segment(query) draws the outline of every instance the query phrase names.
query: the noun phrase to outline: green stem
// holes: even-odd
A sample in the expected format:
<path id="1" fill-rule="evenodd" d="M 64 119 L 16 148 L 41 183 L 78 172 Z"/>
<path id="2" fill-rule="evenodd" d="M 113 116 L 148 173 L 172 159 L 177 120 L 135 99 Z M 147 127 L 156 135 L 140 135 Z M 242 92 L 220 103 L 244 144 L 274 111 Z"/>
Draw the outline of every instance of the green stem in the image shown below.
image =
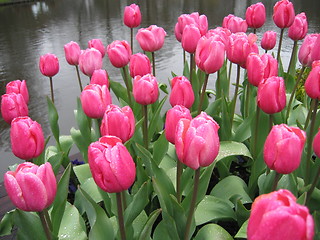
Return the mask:
<path id="1" fill-rule="evenodd" d="M 281 173 L 280 175 L 277 171 L 276 173 L 272 187 L 272 191 L 271 189 L 272 192 L 276 190 L 278 183 L 281 177 Z"/>
<path id="2" fill-rule="evenodd" d="M 121 240 L 125 240 L 126 238 L 126 236 L 124 224 L 123 211 L 122 206 L 121 193 L 119 192 L 116 193 L 117 205 L 118 218 L 119 228 L 120 232 Z"/>
<path id="3" fill-rule="evenodd" d="M 155 64 L 155 55 L 153 51 L 152 54 L 152 60 L 153 72 L 153 76 L 156 76 L 156 70 L 155 67 L 156 69 Z"/>
<path id="4" fill-rule="evenodd" d="M 253 31 L 254 34 L 256 34 L 256 30 L 258 29 L 254 28 Z"/>
<path id="5" fill-rule="evenodd" d="M 183 67 L 184 67 L 186 60 L 186 53 L 184 49 L 183 51 Z"/>
<path id="6" fill-rule="evenodd" d="M 124 210 L 127 208 L 127 204 L 125 191 L 122 191 L 121 194 L 122 201 L 122 205 Z"/>
<path id="7" fill-rule="evenodd" d="M 311 186 L 308 192 L 307 193 L 306 200 L 306 204 L 308 204 L 309 200 L 310 202 L 311 196 L 314 190 L 317 185 L 320 175 L 320 168 L 319 166 L 317 174 L 314 179 L 314 181 L 313 181 Z"/>
<path id="8" fill-rule="evenodd" d="M 190 74 L 189 78 L 191 85 L 193 85 L 192 80 L 192 74 L 194 69 L 193 64 L 194 66 L 193 62 L 194 64 L 194 54 L 190 53 Z"/>
<path id="9" fill-rule="evenodd" d="M 208 81 L 209 75 L 210 74 L 206 74 L 202 89 L 201 95 L 200 96 L 200 100 L 198 108 L 197 114 L 200 114 L 202 107 L 202 106 L 204 99 L 205 94 Z"/>
<path id="10" fill-rule="evenodd" d="M 220 93 L 222 92 L 221 87 L 220 72 L 220 70 L 218 70 L 217 73 L 216 88 L 216 99 L 219 99 L 220 98 L 222 94 Z"/>
<path id="11" fill-rule="evenodd" d="M 144 146 L 147 150 L 148 148 L 148 108 L 147 110 L 148 105 L 142 105 L 144 117 L 143 128 L 143 134 Z"/>
<path id="12" fill-rule="evenodd" d="M 280 34 L 280 38 L 278 47 L 277 58 L 278 62 L 280 62 L 280 56 L 282 41 L 284 32 L 284 28 L 282 28 Z"/>
<path id="13" fill-rule="evenodd" d="M 130 42 L 132 54 L 133 54 L 133 28 L 130 28 L 130 39 L 131 41 Z"/>
<path id="14" fill-rule="evenodd" d="M 51 94 L 51 98 L 54 105 L 54 97 L 53 84 L 52 77 L 49 77 L 50 82 Z"/>
<path id="15" fill-rule="evenodd" d="M 123 71 L 123 76 L 126 87 L 128 99 L 128 103 L 131 108 L 132 108 L 132 103 L 130 89 L 129 80 L 127 76 L 125 67 L 124 67 L 122 68 L 121 69 L 122 73 Z"/>
<path id="16" fill-rule="evenodd" d="M 288 67 L 287 73 L 289 73 L 289 71 L 293 63 L 293 61 L 296 55 L 297 51 L 298 47 L 297 49 L 298 45 L 297 46 L 298 41 L 296 40 L 295 39 L 294 44 L 292 50 L 292 51 Z"/>
<path id="17" fill-rule="evenodd" d="M 269 132 L 270 132 L 273 126 L 273 114 L 269 114 Z"/>
<path id="18" fill-rule="evenodd" d="M 79 69 L 78 65 L 75 65 L 77 76 L 80 89 L 80 90 L 82 93 L 83 89 L 80 76 Z"/>
<path id="19" fill-rule="evenodd" d="M 241 68 L 239 64 L 237 66 L 237 73 L 236 84 L 235 88 L 234 97 L 232 101 L 231 116 L 231 125 L 232 127 L 235 111 L 236 105 L 238 94 L 239 85 L 240 79 L 240 72 Z"/>
<path id="20" fill-rule="evenodd" d="M 52 238 L 50 229 L 47 221 L 46 220 L 45 213 L 43 211 L 39 211 L 41 212 L 38 212 L 42 225 L 46 235 L 47 240 L 51 240 Z"/>
<path id="21" fill-rule="evenodd" d="M 245 118 L 248 117 L 249 113 L 250 100 L 250 96 L 251 84 L 248 82 L 246 86 L 246 91 L 245 106 L 245 114 L 244 112 Z"/>
<path id="22" fill-rule="evenodd" d="M 51 232 L 53 230 L 52 223 L 47 209 L 45 209 L 42 211 L 44 214 L 44 216 L 50 230 Z"/>
<path id="23" fill-rule="evenodd" d="M 260 113 L 261 110 L 260 109 L 257 104 L 256 113 L 255 126 L 253 135 L 252 144 L 251 142 L 252 150 L 252 155 L 254 160 L 255 160 L 257 156 L 256 155 L 257 142 L 258 134 L 259 121 Z"/>
<path id="24" fill-rule="evenodd" d="M 309 109 L 307 117 L 305 123 L 304 128 L 305 132 L 309 124 L 310 120 L 314 107 L 316 101 L 314 100 L 316 99 L 312 99 L 310 105 L 310 109 Z"/>
<path id="25" fill-rule="evenodd" d="M 196 171 L 195 169 L 194 182 L 194 186 L 192 198 L 190 205 L 190 207 L 187 220 L 185 232 L 184 239 L 185 240 L 191 239 L 189 237 L 191 224 L 192 222 L 193 216 L 195 209 L 197 197 L 199 181 L 200 177 L 200 169 L 199 167 Z"/>
<path id="26" fill-rule="evenodd" d="M 181 177 L 183 168 L 182 163 L 178 160 L 177 159 L 177 164 L 176 181 L 176 186 L 177 202 L 180 203 L 181 203 Z"/>
<path id="27" fill-rule="evenodd" d="M 230 86 L 231 77 L 232 69 L 232 62 L 230 61 L 229 69 L 228 74 L 228 86 Z M 227 96 L 228 98 L 229 100 L 229 96 Z"/>

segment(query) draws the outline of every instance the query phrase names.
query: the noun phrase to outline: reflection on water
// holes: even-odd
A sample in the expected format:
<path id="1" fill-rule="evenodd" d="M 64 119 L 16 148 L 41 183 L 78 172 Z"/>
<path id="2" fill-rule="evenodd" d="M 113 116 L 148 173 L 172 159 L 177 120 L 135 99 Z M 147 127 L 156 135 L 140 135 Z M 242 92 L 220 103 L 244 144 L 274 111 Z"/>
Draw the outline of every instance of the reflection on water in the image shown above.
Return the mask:
<path id="1" fill-rule="evenodd" d="M 29 112 L 31 118 L 40 122 L 47 137 L 50 133 L 49 126 L 47 119 L 46 97 L 50 92 L 48 79 L 40 74 L 38 67 L 39 56 L 49 52 L 56 54 L 60 62 L 60 73 L 53 78 L 56 98 L 56 104 L 60 117 L 61 134 L 69 134 L 69 130 L 74 124 L 73 110 L 76 105 L 76 98 L 80 94 L 74 67 L 67 64 L 64 57 L 63 45 L 72 40 L 78 42 L 82 48 L 86 48 L 89 40 L 93 38 L 100 38 L 106 46 L 114 40 L 129 40 L 129 29 L 122 24 L 123 8 L 134 1 L 94 0 L 51 0 L 25 4 L 0 7 L 0 94 L 5 93 L 5 86 L 7 82 L 18 79 L 26 79 L 30 95 Z M 223 17 L 231 13 L 243 18 L 247 6 L 259 1 L 256 0 L 201 0 L 197 1 L 191 0 L 172 0 L 144 1 L 135 1 L 140 6 L 143 17 L 141 27 L 146 27 L 153 24 L 163 27 L 167 33 L 164 47 L 156 53 L 157 77 L 160 82 L 168 83 L 172 71 L 178 74 L 182 74 L 182 52 L 180 43 L 176 41 L 173 28 L 179 15 L 183 13 L 190 13 L 195 11 L 207 15 L 210 29 L 222 24 Z M 0 175 L 2 176 L 7 166 L 20 161 L 12 155 L 10 150 L 9 127 L 0 117 Z M 294 1 L 296 13 L 305 11 L 309 20 L 309 33 L 319 32 L 319 16 L 320 2 L 311 0 L 298 0 Z M 267 10 L 267 23 L 257 32 L 259 39 L 265 30 L 274 30 L 279 32 L 272 21 L 271 15 L 275 0 L 263 0 Z M 104 66 L 112 80 L 120 81 L 120 71 L 112 67 L 107 58 L 104 58 Z M 283 53 L 284 62 L 288 61 L 291 51 L 292 43 L 291 39 L 285 39 Z M 89 78 L 82 74 L 82 80 L 85 85 L 89 82 Z M 134 48 L 135 53 L 141 50 L 136 42 Z M 215 76 L 211 76 L 212 80 L 209 85 L 213 86 Z"/>

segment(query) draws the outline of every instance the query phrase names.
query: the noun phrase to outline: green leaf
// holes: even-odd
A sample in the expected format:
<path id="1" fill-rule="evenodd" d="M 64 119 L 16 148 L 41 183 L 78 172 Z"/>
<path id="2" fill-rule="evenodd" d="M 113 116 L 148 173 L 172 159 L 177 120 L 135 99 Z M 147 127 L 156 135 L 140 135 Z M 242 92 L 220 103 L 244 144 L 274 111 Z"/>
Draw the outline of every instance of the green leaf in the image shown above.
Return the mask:
<path id="1" fill-rule="evenodd" d="M 51 129 L 51 130 L 56 141 L 58 146 L 60 145 L 59 140 L 59 134 L 60 136 L 58 120 L 59 118 L 58 113 L 54 104 L 50 98 L 48 96 L 47 98 L 48 112 L 49 122 Z"/>
<path id="2" fill-rule="evenodd" d="M 208 224 L 201 228 L 194 239 L 195 240 L 213 240 L 211 239 L 218 240 L 233 240 L 232 236 L 223 228 L 220 226 L 216 224 Z"/>
<path id="3" fill-rule="evenodd" d="M 209 115 L 213 117 L 214 116 L 218 116 L 221 111 L 221 105 L 222 99 L 220 98 L 216 100 L 209 104 L 210 105 L 206 108 L 205 112 Z"/>
<path id="4" fill-rule="evenodd" d="M 166 84 L 162 83 L 159 83 L 159 89 L 163 91 L 165 94 L 169 94 L 168 90 L 166 89 L 168 88 Z"/>
<path id="5" fill-rule="evenodd" d="M 168 145 L 169 145 L 167 140 L 165 136 L 165 132 L 163 131 L 159 138 L 157 140 L 154 144 L 153 149 L 153 157 L 155 162 L 156 162 L 158 166 L 159 164 L 167 152 L 168 150 Z"/>
<path id="6" fill-rule="evenodd" d="M 230 114 L 230 110 L 228 106 L 228 104 L 225 97 L 223 97 L 221 105 L 222 105 L 221 120 L 219 132 L 221 137 L 220 136 L 220 140 L 226 140 L 231 138 L 232 128 L 231 122 L 230 121 L 231 117 Z"/>
<path id="7" fill-rule="evenodd" d="M 13 210 L 6 213 L 1 220 L 0 225 L 0 236 L 3 236 L 10 235 L 13 227 L 14 225 L 13 219 L 15 210 Z"/>
<path id="8" fill-rule="evenodd" d="M 138 239 L 141 240 L 149 239 L 147 238 L 150 237 L 152 229 L 154 225 L 154 224 L 161 212 L 161 209 L 155 209 L 150 215 L 139 235 Z"/>
<path id="9" fill-rule="evenodd" d="M 126 89 L 121 83 L 110 80 L 109 79 L 111 91 L 112 90 L 114 93 L 118 99 L 122 99 L 128 104 L 129 101 L 128 100 L 127 90 Z"/>
<path id="10" fill-rule="evenodd" d="M 83 164 L 81 165 L 75 166 L 73 167 L 73 171 L 74 171 L 78 179 L 81 184 L 84 184 L 87 179 L 92 178 L 92 176 L 89 166 L 89 164 Z"/>
<path id="11" fill-rule="evenodd" d="M 77 123 L 83 139 L 89 146 L 89 144 L 91 141 L 91 128 L 92 122 L 90 118 L 85 114 L 82 107 L 81 102 L 79 98 L 77 98 L 77 110 L 75 115 Z"/>
<path id="12" fill-rule="evenodd" d="M 100 193 L 99 188 L 92 177 L 87 179 L 86 179 L 84 183 L 81 184 L 81 188 L 97 203 L 102 201 L 103 199 Z"/>
<path id="13" fill-rule="evenodd" d="M 247 221 L 243 223 L 243 224 L 235 236 L 235 238 L 247 239 L 247 233 L 248 219 Z"/>
<path id="14" fill-rule="evenodd" d="M 73 141 L 71 135 L 62 135 L 61 137 L 60 135 L 59 142 L 60 140 L 61 149 L 64 153 L 68 155 L 71 148 L 73 144 Z"/>
<path id="15" fill-rule="evenodd" d="M 219 161 L 226 157 L 235 156 L 244 156 L 252 159 L 251 153 L 250 152 L 248 148 L 242 143 L 230 141 L 222 141 L 221 140 L 220 145 L 219 153 L 215 161 Z"/>
<path id="16" fill-rule="evenodd" d="M 245 207 L 241 201 L 241 196 L 234 195 L 231 199 L 235 207 L 236 216 L 237 220 L 237 224 L 240 226 L 246 221 L 247 221 L 250 215 L 250 211 L 247 209 Z"/>
<path id="17" fill-rule="evenodd" d="M 90 143 L 89 143 L 83 138 L 81 133 L 80 130 L 78 130 L 72 127 L 70 131 L 72 138 L 74 142 L 78 148 L 81 153 L 83 158 L 86 163 L 88 162 L 88 147 Z"/>
<path id="18" fill-rule="evenodd" d="M 160 119 L 160 113 L 164 103 L 166 102 L 167 96 L 165 96 L 158 105 L 152 116 L 148 129 L 148 140 L 150 143 L 150 139 L 151 141 L 153 135 L 156 133 L 156 129 L 159 121 Z"/>
<path id="19" fill-rule="evenodd" d="M 233 141 L 239 142 L 243 142 L 249 138 L 251 137 L 251 126 L 255 115 L 254 114 L 250 114 L 248 118 L 244 119 L 241 124 L 237 127 L 234 134 L 232 138 Z"/>
<path id="20" fill-rule="evenodd" d="M 57 175 L 60 169 L 62 160 L 63 158 L 63 153 L 61 152 L 58 153 L 52 156 L 47 160 L 52 166 L 53 170 L 55 174 L 56 175 Z"/>
<path id="21" fill-rule="evenodd" d="M 176 229 L 175 226 L 174 222 L 171 217 L 170 219 L 163 220 L 157 225 L 153 235 L 153 240 L 163 240 L 164 238 L 169 239 L 180 239 Z M 164 215 L 163 213 L 162 215 Z M 170 221 L 171 219 L 171 223 Z"/>

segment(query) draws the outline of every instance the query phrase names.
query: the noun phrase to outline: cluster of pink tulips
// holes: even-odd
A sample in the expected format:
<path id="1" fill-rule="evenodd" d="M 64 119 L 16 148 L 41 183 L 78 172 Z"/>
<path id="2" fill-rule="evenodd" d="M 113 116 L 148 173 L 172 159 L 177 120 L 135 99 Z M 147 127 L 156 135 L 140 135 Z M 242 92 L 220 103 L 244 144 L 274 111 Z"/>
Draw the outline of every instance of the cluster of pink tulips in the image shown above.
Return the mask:
<path id="1" fill-rule="evenodd" d="M 275 31 L 266 31 L 262 37 L 260 50 L 256 33 L 266 22 L 266 9 L 261 2 L 248 7 L 244 19 L 231 14 L 224 18 L 221 27 L 209 30 L 207 17 L 196 12 L 180 15 L 174 28 L 175 36 L 183 48 L 184 74 L 179 76 L 173 73 L 170 83 L 171 91 L 161 88 L 156 77 L 155 52 L 160 51 L 165 43 L 166 31 L 155 25 L 138 29 L 135 37 L 143 51 L 133 54 L 133 29 L 141 25 L 142 18 L 139 6 L 134 3 L 124 9 L 124 24 L 131 30 L 131 41 L 116 40 L 105 47 L 101 39 L 90 40 L 86 49 L 82 50 L 77 42 L 71 41 L 64 46 L 66 62 L 75 67 L 81 93 L 75 115 L 79 130 L 72 127 L 70 136 L 60 136 L 57 113 L 54 103 L 53 77 L 59 72 L 59 60 L 54 54 L 49 53 L 40 57 L 39 67 L 42 74 L 50 78 L 51 96 L 48 100 L 49 120 L 56 145 L 47 148 L 41 126 L 28 115 L 29 96 L 26 81 L 17 80 L 7 84 L 6 93 L 1 98 L 1 111 L 3 119 L 11 126 L 10 134 L 12 151 L 17 157 L 26 161 L 5 174 L 4 181 L 8 195 L 17 208 L 27 212 L 39 212 L 38 216 L 17 211 L 11 221 L 18 219 L 18 228 L 28 227 L 28 218 L 43 225 L 43 236 L 50 240 L 68 234 L 81 239 L 146 239 L 216 239 L 220 233 L 224 239 L 234 238 L 246 238 L 250 240 L 279 239 L 311 240 L 319 232 L 315 223 L 319 221 L 320 132 L 315 132 L 319 124 L 317 112 L 320 94 L 320 34 L 308 34 L 308 23 L 305 13 L 295 14 L 294 5 L 288 0 L 281 0 L 276 3 L 273 10 L 273 21 L 280 30 L 279 41 Z M 293 42 L 292 54 L 287 71 L 283 70 L 281 59 L 281 46 L 285 28 Z M 125 84 L 112 81 L 103 66 L 103 59 L 107 56 L 114 67 L 119 68 Z M 68 154 L 72 145 L 77 145 L 85 164 L 71 167 Z M 229 100 L 230 74 L 233 64 L 238 67 L 233 96 Z M 236 221 L 238 228 L 235 236 L 223 229 L 224 221 Z M 245 168 L 250 175 L 246 181 L 233 171 L 233 166 Z M 217 72 L 215 90 L 207 91 L 209 75 Z M 306 73 L 304 88 L 306 95 L 303 100 L 296 99 L 296 94 Z M 68 183 L 78 185 L 72 202 L 68 197 Z M 70 210 L 78 219 L 75 223 L 64 221 Z M 84 88 L 79 70 L 91 80 Z M 162 117 L 162 110 L 167 97 L 171 107 Z M 64 171 L 59 182 L 55 177 L 62 166 Z M 278 44 L 277 57 L 269 53 Z M 112 93 L 116 96 L 119 104 L 112 103 Z M 296 71 L 296 58 L 303 66 Z M 160 91 L 168 95 L 159 100 Z M 245 73 L 241 84 L 241 70 Z M 216 96 L 211 100 L 209 92 Z M 64 232 L 71 228 L 77 230 Z"/>

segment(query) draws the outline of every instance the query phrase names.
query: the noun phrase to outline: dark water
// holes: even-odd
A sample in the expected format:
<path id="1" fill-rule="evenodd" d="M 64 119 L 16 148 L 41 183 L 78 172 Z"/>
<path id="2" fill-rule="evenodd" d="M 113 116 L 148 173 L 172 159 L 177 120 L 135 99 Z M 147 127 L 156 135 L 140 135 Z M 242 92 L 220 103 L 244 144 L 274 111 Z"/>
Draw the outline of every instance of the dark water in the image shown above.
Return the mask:
<path id="1" fill-rule="evenodd" d="M 49 80 L 40 74 L 38 66 L 39 56 L 49 52 L 56 54 L 60 62 L 60 73 L 53 78 L 56 104 L 60 117 L 59 121 L 61 134 L 69 135 L 70 129 L 74 124 L 73 110 L 76 106 L 76 98 L 80 94 L 74 67 L 67 64 L 64 55 L 63 46 L 71 40 L 78 42 L 84 50 L 87 46 L 87 42 L 94 38 L 100 38 L 106 46 L 115 40 L 129 40 L 129 29 L 122 22 L 124 7 L 134 1 L 104 0 L 50 0 L 46 1 L 0 7 L 0 95 L 4 94 L 6 84 L 10 81 L 18 79 L 26 79 L 30 95 L 29 114 L 31 118 L 40 122 L 47 137 L 50 133 L 49 125 L 47 121 L 47 113 L 46 96 L 50 94 Z M 156 53 L 157 77 L 158 81 L 168 83 L 172 71 L 178 74 L 182 74 L 182 52 L 180 43 L 176 41 L 173 29 L 179 15 L 196 11 L 208 16 L 209 28 L 220 26 L 224 17 L 230 13 L 244 17 L 247 6 L 259 1 L 233 0 L 148 0 L 146 1 L 135 1 L 139 5 L 143 16 L 141 27 L 146 27 L 153 24 L 163 27 L 167 33 L 164 47 Z M 0 117 L 0 182 L 8 165 L 23 162 L 11 154 L 9 132 L 9 126 Z M 307 15 L 309 22 L 309 33 L 320 32 L 320 1 L 310 0 L 295 0 L 294 3 L 296 14 L 304 11 Z M 259 40 L 264 31 L 271 30 L 279 31 L 274 24 L 271 17 L 275 0 L 263 0 L 267 10 L 267 22 L 257 33 Z M 119 70 L 112 67 L 106 56 L 103 64 L 112 80 L 121 81 L 121 76 Z M 290 39 L 285 38 L 282 54 L 285 64 L 290 56 L 292 44 Z M 82 80 L 85 85 L 89 82 L 89 78 L 82 74 Z M 140 51 L 139 45 L 134 44 L 134 52 Z M 213 85 L 215 76 L 211 76 L 209 87 Z M 78 150 L 73 149 L 73 153 Z"/>

